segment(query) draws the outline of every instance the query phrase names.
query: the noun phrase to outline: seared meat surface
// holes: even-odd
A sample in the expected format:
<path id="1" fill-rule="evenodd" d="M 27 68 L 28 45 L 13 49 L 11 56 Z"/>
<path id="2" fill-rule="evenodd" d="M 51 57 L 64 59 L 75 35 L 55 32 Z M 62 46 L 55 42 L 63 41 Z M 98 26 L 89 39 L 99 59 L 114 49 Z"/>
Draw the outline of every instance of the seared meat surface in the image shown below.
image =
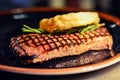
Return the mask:
<path id="1" fill-rule="evenodd" d="M 71 67 L 85 65 L 99 62 L 111 57 L 114 55 L 114 52 L 110 50 L 91 50 L 93 51 L 88 51 L 78 56 L 79 55 L 75 56 L 67 57 L 56 59 L 58 60 L 55 59 L 54 61 L 54 59 L 46 63 L 47 66 L 45 67 L 56 68 L 60 68 Z"/>
<path id="2" fill-rule="evenodd" d="M 107 49 L 111 50 L 112 48 L 113 40 L 112 42 L 112 37 L 109 33 L 106 28 L 102 27 L 93 31 L 89 31 L 84 33 L 84 34 L 77 33 L 66 35 L 60 35 L 50 36 L 46 34 L 34 34 L 36 33 L 20 35 L 11 39 L 10 47 L 15 53 L 18 57 L 22 59 L 23 58 L 25 59 L 23 63 L 35 63 L 39 62 L 41 63 L 48 60 L 55 58 L 64 57 L 66 56 L 79 55 L 87 51 L 92 50 L 96 50 Z M 26 57 L 28 58 L 25 58 Z"/>

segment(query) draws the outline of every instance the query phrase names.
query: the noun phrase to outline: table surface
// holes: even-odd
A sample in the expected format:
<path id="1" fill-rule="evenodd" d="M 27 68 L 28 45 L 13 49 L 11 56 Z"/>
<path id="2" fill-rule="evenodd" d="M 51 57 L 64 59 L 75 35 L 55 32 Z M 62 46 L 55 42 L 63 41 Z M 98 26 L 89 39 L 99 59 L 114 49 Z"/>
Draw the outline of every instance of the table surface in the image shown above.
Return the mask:
<path id="1" fill-rule="evenodd" d="M 120 74 L 119 76 L 120 70 L 120 62 L 117 63 L 111 66 L 107 67 L 106 68 L 95 71 L 90 72 L 86 73 L 75 74 L 71 75 L 64 75 L 60 76 L 62 75 L 56 76 L 46 76 L 36 75 L 32 75 L 20 74 L 8 72 L 2 71 L 0 71 L 0 80 L 107 80 L 105 79 L 110 80 L 120 80 L 120 76 L 119 78 Z"/>

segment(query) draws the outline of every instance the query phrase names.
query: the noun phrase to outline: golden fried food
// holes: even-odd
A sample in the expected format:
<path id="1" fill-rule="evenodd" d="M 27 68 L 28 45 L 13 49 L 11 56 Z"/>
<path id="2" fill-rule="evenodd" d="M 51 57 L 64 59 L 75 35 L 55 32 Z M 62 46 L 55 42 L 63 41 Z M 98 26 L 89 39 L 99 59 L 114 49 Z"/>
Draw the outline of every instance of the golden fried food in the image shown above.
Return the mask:
<path id="1" fill-rule="evenodd" d="M 99 23 L 100 19 L 98 13 L 96 12 L 78 12 L 76 13 L 71 13 L 60 15 L 56 15 L 55 17 L 47 19 L 48 18 L 45 18 L 40 21 L 40 28 L 50 33 L 51 33 L 55 30 L 59 30 L 62 31 L 66 29 L 70 29 L 76 27 L 84 26 L 92 24 L 96 24 Z"/>

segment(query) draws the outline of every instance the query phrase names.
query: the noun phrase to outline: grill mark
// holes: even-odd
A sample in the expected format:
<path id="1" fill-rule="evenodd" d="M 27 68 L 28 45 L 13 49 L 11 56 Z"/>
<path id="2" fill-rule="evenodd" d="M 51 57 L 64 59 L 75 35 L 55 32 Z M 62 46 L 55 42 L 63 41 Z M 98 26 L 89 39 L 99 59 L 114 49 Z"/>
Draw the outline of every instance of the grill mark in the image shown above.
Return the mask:
<path id="1" fill-rule="evenodd" d="M 20 45 L 21 43 L 25 43 L 27 46 L 31 46 L 27 43 L 27 41 L 32 40 L 32 42 L 35 42 L 33 44 L 35 44 L 36 46 L 38 46 L 38 44 L 37 45 L 35 39 L 37 39 L 40 44 L 40 41 L 39 38 L 37 36 L 31 35 L 34 36 L 35 38 L 33 38 L 29 35 L 25 37 L 21 36 L 21 39 L 18 40 Z M 44 37 L 42 37 L 43 39 L 46 41 L 47 44 L 48 44 L 47 40 L 49 40 L 50 39 L 50 40 L 52 40 L 52 42 L 49 42 L 49 43 L 52 43 L 53 42 L 53 43 L 55 43 L 56 46 L 58 45 L 55 43 L 56 42 L 51 39 L 50 37 L 49 39 L 44 39 Z M 62 39 L 63 39 L 63 41 L 65 41 L 66 42 L 66 44 L 69 44 L 66 39 L 65 40 L 63 36 L 61 36 Z M 74 37 L 70 36 L 71 38 L 74 39 L 78 45 L 79 42 L 76 39 L 74 39 Z M 81 41 L 81 38 L 78 35 L 74 34 L 74 36 L 76 36 Z M 95 32 L 92 32 L 95 35 L 95 37 L 101 36 L 96 34 L 95 34 Z M 90 34 L 86 33 L 87 35 L 89 35 L 90 37 L 93 38 Z M 56 37 L 54 37 L 55 39 L 58 40 L 58 42 L 62 42 L 58 40 Z M 85 40 L 86 39 L 86 36 L 83 35 Z M 27 40 L 25 38 L 28 38 L 28 37 L 31 38 Z M 23 39 L 23 41 L 21 42 L 19 40 Z M 69 37 L 68 38 L 72 42 L 73 42 Z M 41 36 L 40 34 L 39 36 Z M 47 36 L 44 36 L 47 37 Z M 14 40 L 15 41 L 15 39 Z M 103 35 L 103 34 L 102 34 Z M 59 37 L 60 37 L 60 36 Z M 82 38 L 83 39 L 83 38 Z M 14 44 L 14 43 L 13 43 Z M 62 44 L 62 43 L 61 44 Z"/>
<path id="2" fill-rule="evenodd" d="M 19 44 L 26 43 L 24 44 L 30 47 L 30 44 L 27 42 L 31 39 L 26 40 L 27 36 L 24 38 L 24 35 L 23 37 L 22 35 L 20 40 L 24 39 L 22 40 L 24 41 Z"/>
<path id="3" fill-rule="evenodd" d="M 10 47 L 13 47 L 14 49 L 15 45 L 15 40 L 16 42 L 15 38 L 12 38 L 11 40 Z"/>
<path id="4" fill-rule="evenodd" d="M 30 47 L 30 44 L 27 42 L 31 40 L 31 39 L 26 40 L 26 38 L 30 38 L 26 35 L 27 36 L 23 35 L 22 35 L 20 39 L 19 39 L 16 37 L 17 38 L 16 41 L 20 42 L 18 44 L 26 43 L 24 44 L 28 46 Z M 20 40 L 24 40 L 22 42 Z M 25 37 L 24 38 L 24 36 L 25 36 Z"/>
<path id="5" fill-rule="evenodd" d="M 96 29 L 96 31 L 92 31 L 88 33 L 85 33 L 89 35 L 91 40 L 96 37 L 102 36 L 106 35 L 103 33 L 103 30 L 100 30 L 99 33 Z M 95 36 L 90 35 L 93 34 Z M 97 35 L 98 32 L 99 35 Z"/>
<path id="6" fill-rule="evenodd" d="M 77 38 L 76 40 L 75 37 L 79 38 L 74 34 L 72 35 L 74 36 L 70 35 L 71 37 L 75 42 L 74 44 L 78 44 Z"/>
<path id="7" fill-rule="evenodd" d="M 74 43 L 74 41 L 73 41 L 74 39 L 76 44 L 80 44 L 82 41 L 80 40 L 85 39 L 87 39 L 86 36 L 83 35 L 84 38 L 80 38 L 80 36 L 75 33 L 73 36 L 70 36 L 70 35 L 66 37 L 66 36 L 59 36 L 55 37 L 54 35 L 54 38 L 58 41 L 55 41 L 50 37 L 46 35 L 41 35 L 41 34 L 37 36 L 36 35 L 26 35 L 28 36 L 24 35 L 20 37 L 19 36 L 19 41 L 17 37 L 13 39 L 11 44 L 14 49 L 17 45 L 22 51 L 23 50 L 25 54 L 25 51 L 21 46 L 18 46 L 18 44 L 26 43 L 25 44 L 30 46 L 30 45 L 27 41 L 32 40 L 32 42 L 36 47 L 36 45 L 39 46 L 36 44 L 34 43 L 36 43 L 35 39 L 39 40 L 38 41 L 37 43 L 39 42 L 40 43 L 41 42 L 39 38 L 42 38 L 44 42 L 45 40 L 46 44 L 42 44 L 42 42 L 40 45 L 47 45 L 51 48 L 47 49 L 48 50 L 46 51 L 52 50 L 57 48 L 58 50 L 60 46 L 61 48 L 62 47 L 66 45 L 66 44 L 70 46 L 71 44 L 72 43 Z M 99 31 L 91 31 L 91 33 L 84 33 L 87 34 L 90 38 L 88 39 L 94 39 L 92 38 L 105 35 L 107 34 L 103 32 L 108 32 L 106 31 L 101 30 L 98 32 Z M 56 46 L 54 48 L 50 45 L 48 44 L 52 43 Z M 59 42 L 60 44 L 60 45 L 59 47 L 56 43 Z M 47 40 L 51 40 L 53 42 L 48 42 Z M 66 41 L 69 40 L 71 43 L 69 43 Z M 79 39 L 75 39 L 74 36 L 78 38 Z M 45 37 L 48 37 L 48 39 L 45 39 Z M 60 42 L 62 41 L 66 42 L 64 43 Z M 20 40 L 21 40 L 23 39 L 23 40 L 21 43 Z M 91 34 L 95 35 L 93 36 L 89 34 Z M 32 38 L 32 36 L 36 37 L 34 38 Z M 68 38 L 66 39 L 64 39 L 64 37 Z M 30 38 L 27 40 L 26 39 L 26 38 Z M 61 38 L 61 40 L 57 39 L 60 38 Z M 45 48 L 44 48 L 43 46 L 44 50 L 46 50 Z M 95 33 L 97 32 L 98 34 Z M 73 45 L 75 44 L 72 44 L 72 46 Z"/>
<path id="8" fill-rule="evenodd" d="M 36 45 L 38 46 L 41 44 L 38 45 L 37 43 L 40 43 L 41 42 L 39 38 L 38 37 L 34 35 L 35 39 L 39 40 L 37 41 L 39 42 L 36 42 Z"/>
<path id="9" fill-rule="evenodd" d="M 100 33 L 93 31 L 91 32 L 94 33 L 96 37 L 100 36 Z"/>
<path id="10" fill-rule="evenodd" d="M 98 37 L 97 34 L 96 35 L 93 31 L 90 33 L 94 34 L 93 38 L 96 37 Z"/>
<path id="11" fill-rule="evenodd" d="M 85 38 L 82 38 L 86 41 L 84 42 L 87 42 L 87 39 L 85 35 L 83 33 L 83 37 Z"/>
<path id="12" fill-rule="evenodd" d="M 96 37 L 94 33 L 94 36 L 90 35 L 92 34 L 92 30 L 90 33 L 85 33 L 88 35 L 89 35 L 90 38 L 88 39 L 94 40 L 92 39 Z"/>
<path id="13" fill-rule="evenodd" d="M 17 36 L 15 39 L 14 37 L 15 43 L 13 44 L 16 44 L 12 47 L 15 49 L 16 47 L 20 49 L 24 52 L 25 55 L 27 55 L 26 50 L 22 47 L 20 45 L 19 40 L 17 40 Z M 15 51 L 17 52 L 16 49 Z"/>
<path id="14" fill-rule="evenodd" d="M 101 32 L 98 32 L 93 31 L 94 35 L 95 33 L 97 37 L 99 36 L 103 36 L 108 34 L 109 33 L 105 31 L 104 33 L 101 29 Z M 99 35 L 96 34 L 98 33 Z"/>
<path id="15" fill-rule="evenodd" d="M 61 36 L 63 40 L 64 40 L 66 44 L 64 45 L 69 45 L 70 47 L 69 42 L 67 42 L 67 40 L 63 37 L 65 36 Z"/>
<path id="16" fill-rule="evenodd" d="M 34 37 L 36 36 L 32 35 L 30 36 L 28 33 L 28 38 L 29 36 L 30 40 L 32 40 L 33 45 L 37 47 L 37 46 L 35 39 L 37 38 L 32 38 L 32 36 Z"/>
<path id="17" fill-rule="evenodd" d="M 80 37 L 81 38 L 80 41 L 81 39 L 81 43 L 79 44 L 84 44 L 85 41 L 84 40 L 84 36 L 82 34 Z M 83 36 L 82 38 L 81 36 L 82 36 Z"/>
<path id="18" fill-rule="evenodd" d="M 18 44 L 19 44 L 17 41 L 18 41 L 16 36 L 12 41 L 12 44 L 11 44 L 14 49 Z M 16 43 L 17 43 L 18 43 L 17 45 Z"/>
<path id="19" fill-rule="evenodd" d="M 48 37 L 52 42 L 50 43 L 53 43 L 55 45 L 54 48 L 51 48 L 52 50 L 56 48 L 57 50 L 59 46 L 56 44 L 56 43 L 52 38 L 48 36 Z M 56 37 L 53 38 L 58 39 Z"/>
<path id="20" fill-rule="evenodd" d="M 91 33 L 86 33 L 90 36 L 90 39 L 93 40 L 93 39 L 95 36 L 96 35 L 92 36 L 91 34 L 92 34 L 92 30 Z"/>
<path id="21" fill-rule="evenodd" d="M 57 42 L 55 41 L 50 37 L 46 35 L 47 36 L 42 36 L 43 40 L 47 43 L 46 44 L 42 44 L 44 49 L 44 50 L 48 51 L 54 50 L 52 49 L 58 49 L 59 46 L 55 43 Z M 44 45 L 48 45 L 50 47 L 46 50 L 46 48 L 44 46 Z M 51 40 L 53 42 L 48 42 L 48 40 Z M 45 37 L 48 37 L 48 39 L 45 39 Z M 54 39 L 58 40 L 57 39 L 57 38 L 54 37 Z M 52 46 L 53 43 L 54 48 Z M 60 42 L 60 41 L 59 40 L 59 42 Z"/>
<path id="22" fill-rule="evenodd" d="M 94 32 L 98 32 L 100 36 L 104 36 L 106 33 L 110 33 L 108 31 L 101 28 L 101 30 L 97 30 Z"/>
<path id="23" fill-rule="evenodd" d="M 81 43 L 81 38 L 76 34 L 74 34 L 80 41 Z M 78 44 L 80 44 L 79 41 Z"/>
<path id="24" fill-rule="evenodd" d="M 92 39 L 95 38 L 88 33 L 85 34 L 89 36 L 88 40 L 89 39 L 90 40 L 94 40 Z"/>
<path id="25" fill-rule="evenodd" d="M 26 50 L 24 48 L 19 45 L 17 46 L 23 51 L 25 55 L 27 55 Z"/>
<path id="26" fill-rule="evenodd" d="M 40 44 L 43 45 L 43 48 L 44 50 L 48 51 L 52 48 L 51 47 L 48 42 L 45 38 L 46 37 L 42 36 L 41 37 L 43 40 L 44 41 L 45 41 L 47 45 L 48 45 L 50 49 L 46 50 L 46 48 L 44 46 L 45 44 Z M 40 34 L 38 35 L 40 36 Z"/>
<path id="27" fill-rule="evenodd" d="M 57 42 L 58 42 L 62 45 L 60 46 L 58 47 L 64 47 L 64 44 L 57 38 L 56 37 Z M 60 36 L 59 35 L 59 37 L 60 37 Z"/>
<path id="28" fill-rule="evenodd" d="M 72 42 L 69 44 L 70 47 L 71 43 L 72 43 L 72 45 L 76 45 L 74 44 L 73 43 L 74 43 L 70 37 L 72 37 L 71 36 L 67 37 L 68 39 L 69 40 Z"/>
<path id="29" fill-rule="evenodd" d="M 100 36 L 104 36 L 104 33 L 103 32 L 99 33 L 102 35 Z"/>
<path id="30" fill-rule="evenodd" d="M 87 33 L 86 33 L 89 37 L 91 40 L 91 35 Z"/>

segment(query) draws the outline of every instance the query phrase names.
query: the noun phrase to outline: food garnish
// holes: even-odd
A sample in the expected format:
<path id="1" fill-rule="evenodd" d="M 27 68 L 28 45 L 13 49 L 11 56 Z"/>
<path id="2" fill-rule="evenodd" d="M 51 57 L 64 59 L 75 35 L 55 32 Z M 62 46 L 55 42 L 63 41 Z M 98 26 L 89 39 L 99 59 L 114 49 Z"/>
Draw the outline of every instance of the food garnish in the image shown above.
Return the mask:
<path id="1" fill-rule="evenodd" d="M 24 24 L 22 28 L 23 33 L 24 32 L 35 33 L 39 33 L 40 34 L 45 33 L 45 31 L 39 28 L 40 29 L 32 28 Z"/>
<path id="2" fill-rule="evenodd" d="M 31 33 L 46 34 L 47 32 L 49 35 L 61 34 L 62 33 L 68 34 L 78 32 L 81 34 L 82 34 L 87 31 L 92 31 L 100 27 L 105 25 L 105 23 L 101 23 L 103 24 L 97 24 L 89 25 L 81 27 L 78 27 L 74 28 L 61 31 L 59 30 L 55 30 L 51 33 L 48 33 L 49 32 L 42 30 L 44 29 L 38 28 L 39 29 L 35 28 L 32 28 L 24 24 L 22 28 L 23 33 L 24 32 Z"/>

